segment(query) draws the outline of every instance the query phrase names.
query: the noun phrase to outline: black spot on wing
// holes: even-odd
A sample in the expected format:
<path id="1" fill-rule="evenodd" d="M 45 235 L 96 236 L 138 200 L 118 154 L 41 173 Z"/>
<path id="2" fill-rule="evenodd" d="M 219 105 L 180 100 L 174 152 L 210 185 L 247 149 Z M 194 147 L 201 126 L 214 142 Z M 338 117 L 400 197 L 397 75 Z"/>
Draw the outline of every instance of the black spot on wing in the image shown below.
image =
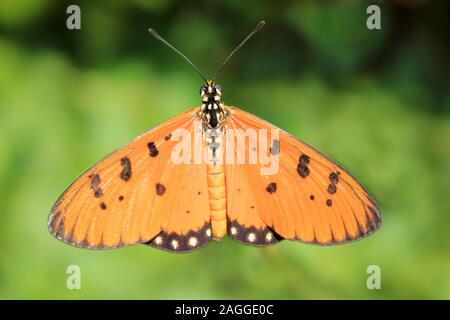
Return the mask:
<path id="1" fill-rule="evenodd" d="M 270 193 L 271 194 L 275 193 L 277 189 L 277 184 L 273 182 L 274 183 L 270 183 L 266 188 L 266 191 Z"/>
<path id="2" fill-rule="evenodd" d="M 256 246 L 266 246 L 273 245 L 284 239 L 279 235 L 273 230 L 267 226 L 261 229 L 254 226 L 246 227 L 238 223 L 237 220 L 228 220 L 227 224 L 228 234 L 232 239 L 238 242 L 249 245 Z"/>
<path id="3" fill-rule="evenodd" d="M 200 248 L 207 244 L 211 239 L 211 226 L 210 222 L 206 222 L 203 227 L 197 230 L 191 230 L 185 234 L 181 234 L 174 232 L 168 233 L 165 231 L 163 231 L 157 236 L 148 242 L 146 244 L 152 247 L 161 249 L 172 252 L 182 253 L 186 253 Z"/>
<path id="4" fill-rule="evenodd" d="M 326 205 L 329 207 L 333 206 L 332 205 L 332 200 L 331 199 L 327 199 L 326 201 Z"/>
<path id="5" fill-rule="evenodd" d="M 106 210 L 107 207 L 105 203 L 103 202 L 100 203 L 100 207 L 102 210 Z"/>
<path id="6" fill-rule="evenodd" d="M 329 194 L 333 194 L 336 193 L 337 189 L 335 184 L 330 184 L 329 186 L 328 184 L 327 190 Z"/>
<path id="7" fill-rule="evenodd" d="M 165 141 L 167 141 L 171 139 L 172 134 L 168 134 L 170 135 L 165 136 Z"/>
<path id="8" fill-rule="evenodd" d="M 90 186 L 92 190 L 96 190 L 101 181 L 101 179 L 99 175 L 97 174 L 92 174 L 88 176 L 91 181 L 91 185 Z"/>
<path id="9" fill-rule="evenodd" d="M 150 142 L 147 144 L 149 151 L 149 153 L 151 157 L 156 157 L 159 153 L 159 152 L 154 142 Z"/>
<path id="10" fill-rule="evenodd" d="M 305 154 L 304 154 L 300 156 L 298 165 L 297 166 L 297 171 L 299 175 L 303 178 L 305 178 L 309 175 L 310 171 L 308 165 L 310 161 L 310 157 Z"/>
<path id="11" fill-rule="evenodd" d="M 330 182 L 335 185 L 338 183 L 339 179 L 338 174 L 333 172 L 333 173 L 330 174 L 329 177 Z"/>
<path id="12" fill-rule="evenodd" d="M 120 195 L 118 198 L 119 201 L 123 201 L 124 200 L 124 196 Z"/>
<path id="13" fill-rule="evenodd" d="M 271 155 L 275 155 L 279 154 L 280 150 L 280 141 L 278 139 L 274 139 L 276 140 L 273 140 L 272 147 L 271 146 L 270 151 Z"/>
<path id="14" fill-rule="evenodd" d="M 163 185 L 159 183 L 157 183 L 155 187 L 156 187 L 156 192 L 158 196 L 162 196 L 165 192 L 166 191 L 166 187 Z"/>
<path id="15" fill-rule="evenodd" d="M 132 174 L 131 162 L 128 157 L 124 156 L 120 161 L 121 161 L 122 171 L 120 175 L 121 179 L 125 181 L 127 181 L 131 178 Z"/>
<path id="16" fill-rule="evenodd" d="M 333 172 L 329 175 L 329 177 L 330 183 L 327 188 L 328 193 L 331 194 L 335 194 L 337 191 L 337 185 L 339 181 L 339 178 L 337 174 Z"/>
<path id="17" fill-rule="evenodd" d="M 91 181 L 90 187 L 93 191 L 94 195 L 94 197 L 99 198 L 103 196 L 103 190 L 100 188 L 99 187 L 101 180 L 100 176 L 97 174 L 92 174 L 88 176 Z"/>
<path id="18" fill-rule="evenodd" d="M 99 188 L 94 191 L 94 195 L 97 199 L 98 198 L 102 197 L 103 193 L 103 190 L 100 188 Z"/>

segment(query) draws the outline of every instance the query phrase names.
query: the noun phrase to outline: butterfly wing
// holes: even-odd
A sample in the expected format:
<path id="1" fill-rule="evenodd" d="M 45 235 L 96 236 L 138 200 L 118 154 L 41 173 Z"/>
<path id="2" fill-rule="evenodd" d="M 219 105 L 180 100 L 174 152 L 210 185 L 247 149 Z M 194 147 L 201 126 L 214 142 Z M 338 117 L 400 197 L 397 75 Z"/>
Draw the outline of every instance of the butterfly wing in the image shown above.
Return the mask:
<path id="1" fill-rule="evenodd" d="M 227 122 L 227 129 L 256 130 L 279 129 L 279 137 L 268 141 L 266 146 L 260 143 L 258 152 L 268 155 L 278 155 L 279 170 L 274 174 L 261 174 L 262 164 L 235 163 L 227 165 L 226 169 L 228 218 L 230 222 L 229 235 L 239 241 L 255 245 L 266 245 L 277 243 L 277 235 L 283 238 L 324 245 L 342 243 L 359 239 L 368 235 L 377 230 L 381 222 L 380 211 L 374 200 L 368 193 L 347 171 L 325 156 L 296 138 L 251 114 L 234 107 L 228 107 L 229 115 Z M 256 138 L 249 136 L 249 142 Z M 236 146 L 235 153 L 240 152 Z"/>
<path id="2" fill-rule="evenodd" d="M 200 247 L 210 239 L 205 232 L 209 225 L 209 211 L 206 179 L 193 179 L 194 176 L 206 176 L 206 166 L 199 164 L 178 164 L 172 161 L 171 154 L 178 141 L 173 141 L 172 133 L 176 130 L 182 128 L 187 132 L 193 132 L 195 115 L 196 110 L 192 109 L 144 133 L 96 164 L 79 177 L 61 196 L 52 209 L 48 221 L 49 231 L 57 238 L 71 245 L 95 249 L 106 248 L 114 248 L 139 243 L 146 243 L 159 248 L 176 251 L 189 251 Z M 195 240 L 188 241 L 195 236 Z"/>
<path id="3" fill-rule="evenodd" d="M 235 165 L 227 165 L 226 169 L 227 203 L 227 219 L 228 235 L 239 243 L 250 244 L 256 246 L 264 246 L 276 244 L 280 238 L 277 234 L 272 231 L 262 219 L 258 213 L 266 204 L 260 201 L 256 196 L 257 189 L 254 189 L 254 184 L 248 179 L 251 179 L 251 173 L 246 171 L 248 166 L 237 164 Z"/>

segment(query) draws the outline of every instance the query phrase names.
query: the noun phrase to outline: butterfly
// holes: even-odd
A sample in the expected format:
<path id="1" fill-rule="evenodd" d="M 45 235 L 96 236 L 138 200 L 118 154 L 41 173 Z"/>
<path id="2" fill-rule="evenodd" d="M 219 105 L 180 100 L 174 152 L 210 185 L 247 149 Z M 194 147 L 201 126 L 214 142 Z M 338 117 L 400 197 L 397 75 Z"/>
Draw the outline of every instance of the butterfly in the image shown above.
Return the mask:
<path id="1" fill-rule="evenodd" d="M 320 245 L 340 244 L 366 237 L 379 228 L 381 221 L 380 209 L 364 187 L 343 168 L 315 149 L 273 125 L 236 107 L 228 106 L 222 102 L 222 89 L 215 81 L 217 75 L 233 54 L 265 24 L 263 20 L 229 55 L 211 80 L 207 80 L 190 60 L 152 29 L 150 33 L 170 47 L 191 64 L 205 81 L 200 90 L 201 106 L 187 111 L 140 135 L 90 168 L 71 184 L 59 198 L 51 210 L 48 220 L 49 231 L 56 238 L 76 247 L 95 249 L 108 249 L 137 244 L 143 244 L 173 252 L 188 252 L 201 248 L 212 239 L 219 240 L 227 235 L 238 242 L 255 246 L 269 246 L 285 239 Z M 252 159 L 253 153 L 265 159 L 276 158 L 276 165 L 271 173 L 263 162 Z M 248 142 L 248 150 L 241 144 L 234 144 L 236 132 L 246 134 L 241 141 Z M 188 151 L 199 147 L 201 152 L 200 160 L 206 157 L 209 161 L 194 161 L 194 156 Z M 224 161 L 231 157 L 235 161 Z"/>

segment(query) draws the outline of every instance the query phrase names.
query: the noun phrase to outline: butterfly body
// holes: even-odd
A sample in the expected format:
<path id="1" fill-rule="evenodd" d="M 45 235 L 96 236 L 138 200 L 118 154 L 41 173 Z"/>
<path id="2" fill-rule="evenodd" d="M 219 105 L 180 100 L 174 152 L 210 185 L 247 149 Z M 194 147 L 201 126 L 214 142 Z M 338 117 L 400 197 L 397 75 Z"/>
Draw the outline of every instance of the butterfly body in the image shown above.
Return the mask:
<path id="1" fill-rule="evenodd" d="M 224 167 L 222 159 L 223 153 L 223 139 L 226 128 L 225 121 L 227 115 L 224 104 L 221 100 L 222 90 L 213 80 L 209 80 L 206 84 L 200 88 L 200 93 L 202 104 L 198 113 L 198 117 L 202 122 L 202 131 L 204 140 L 208 148 L 212 150 L 212 162 L 207 165 L 208 185 L 208 190 L 210 210 L 212 234 L 213 238 L 219 240 L 225 236 L 227 231 L 226 204 L 226 197 L 225 176 Z"/>

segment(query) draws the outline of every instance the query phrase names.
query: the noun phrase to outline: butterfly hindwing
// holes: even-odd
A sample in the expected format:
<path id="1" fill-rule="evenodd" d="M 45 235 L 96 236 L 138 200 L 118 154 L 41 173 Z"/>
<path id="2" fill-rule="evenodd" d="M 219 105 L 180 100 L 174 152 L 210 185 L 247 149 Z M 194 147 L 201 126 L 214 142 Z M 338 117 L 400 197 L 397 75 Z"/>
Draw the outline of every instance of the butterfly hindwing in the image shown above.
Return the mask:
<path id="1" fill-rule="evenodd" d="M 266 246 L 276 244 L 281 238 L 263 222 L 257 212 L 265 203 L 259 203 L 253 193 L 252 184 L 246 181 L 247 177 L 243 170 L 245 170 L 245 166 L 235 165 L 228 165 L 226 170 L 227 196 L 228 235 L 235 240 L 241 243 L 257 246 Z"/>
<path id="2" fill-rule="evenodd" d="M 148 244 L 154 247 L 176 252 L 188 252 L 200 248 L 211 240 L 211 231 L 210 214 L 207 185 L 207 180 L 205 166 L 197 164 L 191 164 L 189 165 L 180 165 L 175 176 L 168 172 L 163 172 L 161 188 L 162 197 L 166 197 L 163 202 L 159 202 L 160 207 L 155 209 L 168 213 L 168 219 L 162 228 L 162 232 L 150 242 Z M 177 182 L 171 184 L 172 188 L 165 187 L 166 182 L 175 178 Z"/>
<path id="3" fill-rule="evenodd" d="M 381 222 L 380 212 L 374 200 L 367 192 L 349 173 L 328 158 L 286 132 L 279 130 L 279 138 L 270 142 L 263 153 L 279 153 L 279 171 L 272 175 L 261 174 L 261 164 L 227 164 L 227 179 L 228 215 L 230 220 L 236 219 L 237 223 L 257 229 L 264 225 L 283 238 L 324 245 L 340 243 L 359 239 L 370 234 L 378 228 Z M 269 130 L 278 128 L 252 115 L 234 107 L 228 107 L 230 115 L 227 121 L 227 128 L 247 130 L 251 129 L 255 130 L 264 129 Z M 239 195 L 246 191 L 245 198 Z"/>
<path id="4" fill-rule="evenodd" d="M 185 175 L 187 179 L 194 174 L 206 176 L 206 167 L 202 165 L 176 164 L 171 160 L 171 153 L 177 141 L 172 141 L 171 135 L 174 130 L 182 128 L 192 132 L 195 115 L 195 110 L 190 110 L 146 132 L 96 164 L 79 177 L 61 196 L 52 209 L 48 221 L 49 230 L 57 238 L 71 245 L 96 249 L 103 248 L 114 248 L 139 243 L 153 242 L 161 234 L 182 237 L 203 232 L 209 220 L 208 198 L 197 194 L 201 190 L 206 190 L 206 180 L 192 178 L 189 185 L 179 184 L 180 175 Z M 171 247 L 165 242 L 158 246 L 168 250 L 183 251 L 189 248 L 183 246 Z M 189 251 L 205 243 L 208 238 L 200 238 L 195 246 L 190 246 Z M 188 205 L 195 194 L 198 200 L 194 205 Z M 191 215 L 186 214 L 187 210 L 193 210 Z"/>

